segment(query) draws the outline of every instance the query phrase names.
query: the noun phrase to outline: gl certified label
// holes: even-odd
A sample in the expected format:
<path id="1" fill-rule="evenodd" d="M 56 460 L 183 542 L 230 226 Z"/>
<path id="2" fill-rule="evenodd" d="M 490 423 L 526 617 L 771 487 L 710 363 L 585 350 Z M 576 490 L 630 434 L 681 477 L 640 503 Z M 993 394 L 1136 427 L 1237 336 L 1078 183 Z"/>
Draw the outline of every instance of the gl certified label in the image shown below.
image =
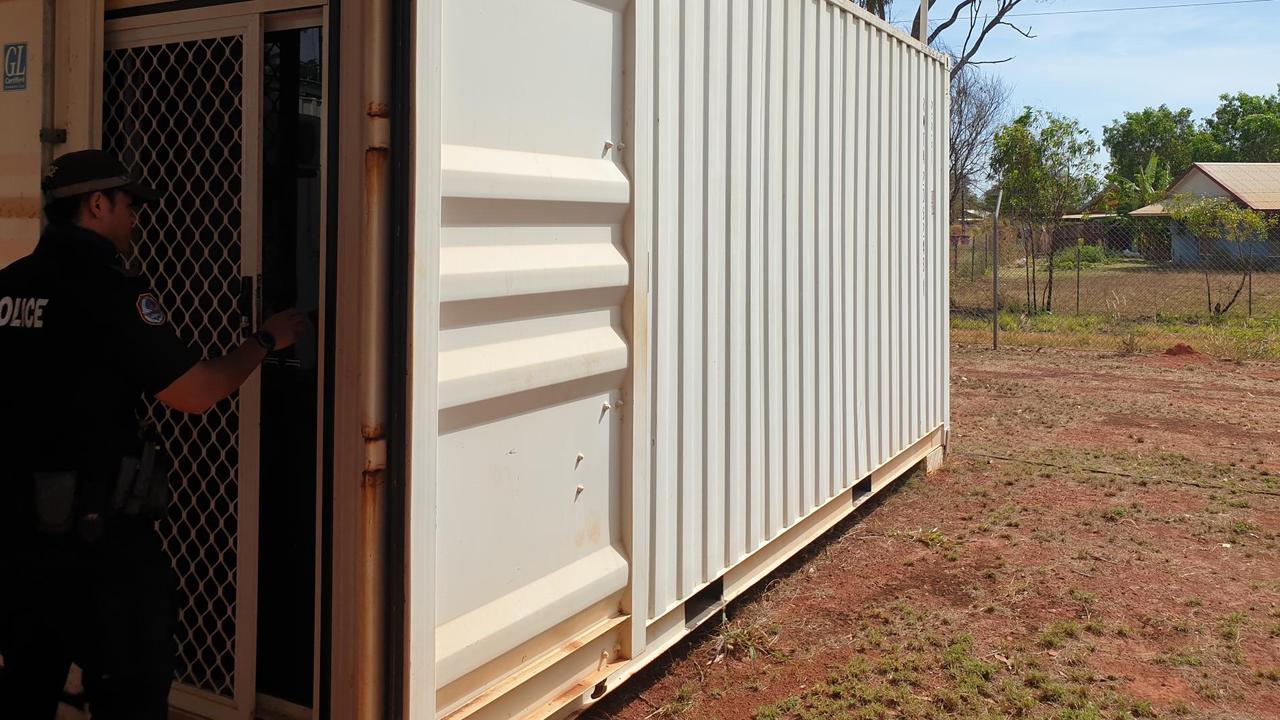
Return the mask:
<path id="1" fill-rule="evenodd" d="M 15 43 L 13 44 L 5 44 L 3 48 L 3 91 L 26 90 L 27 80 L 28 53 L 26 43 Z"/>

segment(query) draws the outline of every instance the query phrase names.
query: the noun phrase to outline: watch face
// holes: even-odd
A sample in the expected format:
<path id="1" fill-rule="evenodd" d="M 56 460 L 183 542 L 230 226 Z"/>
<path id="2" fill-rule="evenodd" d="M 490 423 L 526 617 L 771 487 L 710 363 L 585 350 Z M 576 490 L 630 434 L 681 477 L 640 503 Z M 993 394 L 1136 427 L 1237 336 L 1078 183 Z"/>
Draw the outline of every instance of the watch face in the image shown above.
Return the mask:
<path id="1" fill-rule="evenodd" d="M 271 333 L 264 330 L 261 330 L 256 334 L 261 344 L 269 350 L 275 349 L 276 341 L 274 337 Z"/>

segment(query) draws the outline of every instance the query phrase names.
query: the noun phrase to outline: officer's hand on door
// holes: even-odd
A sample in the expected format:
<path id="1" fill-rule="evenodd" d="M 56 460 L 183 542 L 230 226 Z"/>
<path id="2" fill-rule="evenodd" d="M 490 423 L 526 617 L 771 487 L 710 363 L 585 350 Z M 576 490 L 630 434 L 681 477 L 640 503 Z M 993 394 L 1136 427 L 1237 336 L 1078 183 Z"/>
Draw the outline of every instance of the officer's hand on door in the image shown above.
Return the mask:
<path id="1" fill-rule="evenodd" d="M 305 314 L 295 308 L 291 308 L 280 312 L 273 315 L 262 324 L 261 329 L 272 335 L 275 341 L 274 349 L 278 350 L 292 346 L 307 329 L 308 322 Z"/>
<path id="2" fill-rule="evenodd" d="M 304 314 L 294 308 L 273 315 L 264 322 L 258 334 L 269 333 L 270 339 L 265 340 L 256 336 L 248 339 L 232 352 L 224 356 L 200 361 L 154 396 L 161 402 L 171 408 L 184 412 L 196 414 L 202 413 L 235 391 L 252 373 L 270 350 L 287 348 L 293 345 L 309 325 Z"/>

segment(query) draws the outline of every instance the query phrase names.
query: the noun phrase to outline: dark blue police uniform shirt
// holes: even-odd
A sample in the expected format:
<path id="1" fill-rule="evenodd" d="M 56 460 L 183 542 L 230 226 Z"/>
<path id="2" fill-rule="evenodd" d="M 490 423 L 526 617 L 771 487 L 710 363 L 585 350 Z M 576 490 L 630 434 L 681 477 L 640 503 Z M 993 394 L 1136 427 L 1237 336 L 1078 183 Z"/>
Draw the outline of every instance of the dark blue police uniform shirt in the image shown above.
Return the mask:
<path id="1" fill-rule="evenodd" d="M 139 444 L 137 414 L 142 396 L 163 390 L 200 360 L 201 354 L 178 337 L 172 323 L 146 279 L 126 272 L 111 242 L 94 232 L 69 224 L 50 224 L 33 253 L 0 271 L 0 414 L 0 523 L 20 533 L 31 519 L 30 472 L 75 470 L 84 478 L 112 482 L 121 456 L 135 452 Z"/>

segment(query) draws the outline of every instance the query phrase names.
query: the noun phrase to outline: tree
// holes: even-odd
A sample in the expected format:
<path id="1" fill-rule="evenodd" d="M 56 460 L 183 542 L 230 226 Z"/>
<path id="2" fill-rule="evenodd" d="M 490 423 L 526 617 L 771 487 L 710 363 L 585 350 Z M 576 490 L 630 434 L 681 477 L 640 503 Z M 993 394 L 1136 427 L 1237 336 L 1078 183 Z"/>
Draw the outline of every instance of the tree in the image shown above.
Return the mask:
<path id="1" fill-rule="evenodd" d="M 1132 211 L 1161 201 L 1167 193 L 1173 179 L 1167 165 L 1153 152 L 1144 167 L 1131 178 L 1113 172 L 1107 179 L 1108 187 L 1105 200 L 1108 210 L 1127 216 Z M 1132 233 L 1132 239 L 1139 251 L 1149 259 L 1157 258 L 1167 259 L 1170 243 L 1168 225 L 1162 218 L 1154 217 L 1135 218 L 1126 217 L 1119 222 L 1128 225 Z"/>
<path id="2" fill-rule="evenodd" d="M 1141 172 L 1151 156 L 1156 155 L 1164 161 L 1173 176 L 1179 175 L 1191 166 L 1193 162 L 1212 160 L 1217 152 L 1210 134 L 1197 126 L 1192 116 L 1192 109 L 1184 107 L 1174 111 L 1164 104 L 1156 108 L 1149 107 L 1137 112 L 1125 112 L 1123 120 L 1115 121 L 1103 129 L 1103 143 L 1111 155 L 1111 174 L 1133 179 Z"/>
<path id="3" fill-rule="evenodd" d="M 882 19 L 887 19 L 888 9 L 893 0 L 857 0 L 857 4 Z"/>
<path id="4" fill-rule="evenodd" d="M 947 18 L 941 22 L 929 32 L 928 43 L 935 46 L 944 32 L 959 23 L 967 23 L 967 31 L 959 51 L 950 53 L 953 57 L 953 83 L 962 70 L 969 65 L 1003 63 L 1013 58 L 995 60 L 975 60 L 976 56 L 988 35 L 1002 26 L 1010 28 L 1028 38 L 1034 37 L 1029 30 L 1022 30 L 1006 18 L 1024 0 L 958 0 Z M 893 0 L 856 0 L 857 4 L 883 19 L 888 19 Z M 913 37 L 919 37 L 919 5 L 913 0 L 907 3 L 913 17 L 911 33 Z M 928 6 L 931 11 L 938 0 L 929 0 Z"/>
<path id="5" fill-rule="evenodd" d="M 996 130 L 1006 120 L 1010 88 L 997 76 L 983 73 L 977 66 L 967 66 L 954 75 L 951 87 L 950 142 L 949 155 L 951 171 L 951 186 L 950 199 L 954 214 L 958 212 L 962 193 L 973 192 L 975 182 L 987 173 L 990 167 L 990 156 L 992 141 Z"/>
<path id="6" fill-rule="evenodd" d="M 996 132 L 992 161 L 993 174 L 1005 189 L 1005 200 L 1010 216 L 1025 230 L 1024 241 L 1027 251 L 1028 310 L 1052 312 L 1055 262 L 1057 249 L 1055 238 L 1063 216 L 1077 210 L 1097 192 L 1096 166 L 1092 159 L 1098 149 L 1097 144 L 1077 120 L 1042 110 L 1027 108 L 1019 117 Z M 1035 274 L 1037 235 L 1049 238 L 1048 276 L 1041 301 Z"/>
<path id="7" fill-rule="evenodd" d="M 1112 190 L 1110 199 L 1113 203 L 1117 212 L 1124 214 L 1159 201 L 1165 196 L 1172 181 L 1172 177 L 1167 164 L 1161 162 L 1159 156 L 1152 152 L 1145 166 L 1132 176 L 1127 177 L 1119 173 L 1113 173 L 1108 176 L 1107 180 Z"/>
<path id="8" fill-rule="evenodd" d="M 1256 114 L 1247 116 L 1241 119 L 1239 126 L 1240 149 L 1239 154 L 1242 162 L 1280 162 L 1280 112 L 1273 114 Z"/>
<path id="9" fill-rule="evenodd" d="M 1260 212 L 1241 206 L 1231 199 L 1223 197 L 1205 197 L 1178 195 L 1168 201 L 1167 205 L 1171 218 L 1182 225 L 1198 242 L 1202 259 L 1211 253 L 1217 240 L 1239 243 L 1262 239 L 1274 224 L 1275 220 Z M 1206 300 L 1208 311 L 1218 316 L 1228 312 L 1238 298 L 1252 270 L 1252 253 L 1248 253 L 1240 283 L 1225 306 L 1213 302 L 1210 280 L 1211 263 L 1202 262 L 1206 285 Z"/>
<path id="10" fill-rule="evenodd" d="M 1134 178 L 1153 152 L 1166 162 L 1173 176 L 1178 176 L 1196 162 L 1280 162 L 1280 92 L 1272 96 L 1241 93 L 1220 95 L 1220 104 L 1212 116 L 1196 124 L 1188 107 L 1173 111 L 1165 105 L 1125 114 L 1123 120 L 1117 120 L 1104 128 L 1104 144 L 1111 154 L 1111 173 L 1130 178 Z"/>
<path id="11" fill-rule="evenodd" d="M 1220 149 L 1220 160 L 1238 162 L 1280 162 L 1280 86 L 1277 92 L 1275 96 L 1255 95 L 1241 92 L 1221 95 L 1219 106 L 1212 116 L 1205 121 L 1206 130 Z"/>

